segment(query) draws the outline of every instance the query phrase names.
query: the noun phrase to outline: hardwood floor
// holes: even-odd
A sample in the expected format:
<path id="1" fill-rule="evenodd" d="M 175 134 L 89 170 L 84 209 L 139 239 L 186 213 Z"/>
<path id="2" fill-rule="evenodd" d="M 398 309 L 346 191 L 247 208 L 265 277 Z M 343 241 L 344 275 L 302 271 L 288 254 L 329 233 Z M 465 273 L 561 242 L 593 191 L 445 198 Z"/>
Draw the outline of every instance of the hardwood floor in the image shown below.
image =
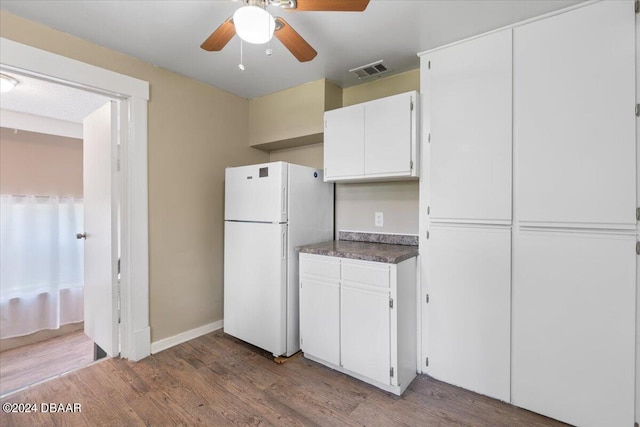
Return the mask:
<path id="1" fill-rule="evenodd" d="M 8 393 L 75 369 L 86 366 L 93 361 L 93 342 L 81 330 L 62 336 L 4 351 L 0 355 L 0 396 Z"/>
<path id="2" fill-rule="evenodd" d="M 109 359 L 2 399 L 2 404 L 36 402 L 39 412 L 0 414 L 0 424 L 4 426 L 61 425 L 189 425 L 360 426 L 438 426 L 453 425 L 476 426 L 555 426 L 561 423 L 489 398 L 422 376 L 416 378 L 404 395 L 400 398 L 301 357 L 297 357 L 281 365 L 273 362 L 269 354 L 217 331 L 153 355 L 137 363 L 118 359 Z M 40 402 L 81 404 L 81 413 L 43 413 L 40 409 Z"/>

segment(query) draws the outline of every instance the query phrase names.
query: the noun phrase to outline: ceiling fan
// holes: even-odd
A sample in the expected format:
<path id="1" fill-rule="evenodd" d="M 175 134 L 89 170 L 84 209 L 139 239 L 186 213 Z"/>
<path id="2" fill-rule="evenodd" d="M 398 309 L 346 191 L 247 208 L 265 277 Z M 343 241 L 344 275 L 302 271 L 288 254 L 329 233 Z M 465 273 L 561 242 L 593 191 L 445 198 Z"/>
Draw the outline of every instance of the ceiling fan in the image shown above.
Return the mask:
<path id="1" fill-rule="evenodd" d="M 226 20 L 201 44 L 201 48 L 208 51 L 221 51 L 236 33 L 244 41 L 256 44 L 262 44 L 268 42 L 274 34 L 280 41 L 301 63 L 312 60 L 317 54 L 314 48 L 305 40 L 281 17 L 274 17 L 266 10 L 266 6 L 277 6 L 290 11 L 330 11 L 363 12 L 368 5 L 369 0 L 241 0 L 245 4 Z"/>

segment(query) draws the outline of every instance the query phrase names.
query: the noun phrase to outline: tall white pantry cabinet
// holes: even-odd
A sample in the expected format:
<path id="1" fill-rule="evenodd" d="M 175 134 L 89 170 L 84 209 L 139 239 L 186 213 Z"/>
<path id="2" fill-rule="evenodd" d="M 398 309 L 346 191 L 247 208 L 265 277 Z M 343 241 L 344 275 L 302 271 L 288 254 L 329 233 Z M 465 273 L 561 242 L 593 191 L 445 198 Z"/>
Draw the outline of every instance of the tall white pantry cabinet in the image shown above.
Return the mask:
<path id="1" fill-rule="evenodd" d="M 423 371 L 436 378 L 482 393 L 577 426 L 630 426 L 639 418 L 634 412 L 636 387 L 638 278 L 638 171 L 636 65 L 636 15 L 633 1 L 607 1 L 590 3 L 420 54 L 424 142 L 420 189 L 420 236 L 421 260 Z"/>

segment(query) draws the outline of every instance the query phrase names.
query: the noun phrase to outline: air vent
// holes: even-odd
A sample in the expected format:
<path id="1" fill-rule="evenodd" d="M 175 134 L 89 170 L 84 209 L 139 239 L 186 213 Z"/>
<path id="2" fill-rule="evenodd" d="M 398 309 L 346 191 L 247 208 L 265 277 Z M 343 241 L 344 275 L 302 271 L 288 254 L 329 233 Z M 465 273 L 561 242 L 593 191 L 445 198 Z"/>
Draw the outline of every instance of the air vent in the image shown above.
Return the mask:
<path id="1" fill-rule="evenodd" d="M 380 60 L 369 64 L 349 70 L 349 72 L 353 73 L 360 79 L 364 79 L 383 74 L 389 72 L 390 70 L 383 62 L 383 60 Z"/>

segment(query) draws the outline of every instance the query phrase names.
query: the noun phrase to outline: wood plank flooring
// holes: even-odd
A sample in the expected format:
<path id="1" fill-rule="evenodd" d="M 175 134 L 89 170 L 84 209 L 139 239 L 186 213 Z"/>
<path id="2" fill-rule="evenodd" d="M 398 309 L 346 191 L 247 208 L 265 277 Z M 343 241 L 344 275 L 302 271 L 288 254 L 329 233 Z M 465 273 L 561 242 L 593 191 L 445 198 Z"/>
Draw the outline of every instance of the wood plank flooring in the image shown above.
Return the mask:
<path id="1" fill-rule="evenodd" d="M 153 355 L 137 363 L 119 359 L 110 359 L 6 397 L 0 402 L 18 402 L 81 403 L 81 413 L 0 413 L 0 426 L 65 425 L 107 425 L 120 426 L 151 425 L 156 426 L 175 425 L 344 426 L 558 426 L 563 424 L 550 419 L 424 376 L 418 376 L 400 398 L 301 357 L 280 365 L 273 362 L 271 355 L 217 331 Z"/>
<path id="2" fill-rule="evenodd" d="M 4 351 L 0 355 L 0 395 L 4 395 L 10 392 L 87 365 L 93 361 L 93 342 L 81 330 L 66 335 Z"/>

